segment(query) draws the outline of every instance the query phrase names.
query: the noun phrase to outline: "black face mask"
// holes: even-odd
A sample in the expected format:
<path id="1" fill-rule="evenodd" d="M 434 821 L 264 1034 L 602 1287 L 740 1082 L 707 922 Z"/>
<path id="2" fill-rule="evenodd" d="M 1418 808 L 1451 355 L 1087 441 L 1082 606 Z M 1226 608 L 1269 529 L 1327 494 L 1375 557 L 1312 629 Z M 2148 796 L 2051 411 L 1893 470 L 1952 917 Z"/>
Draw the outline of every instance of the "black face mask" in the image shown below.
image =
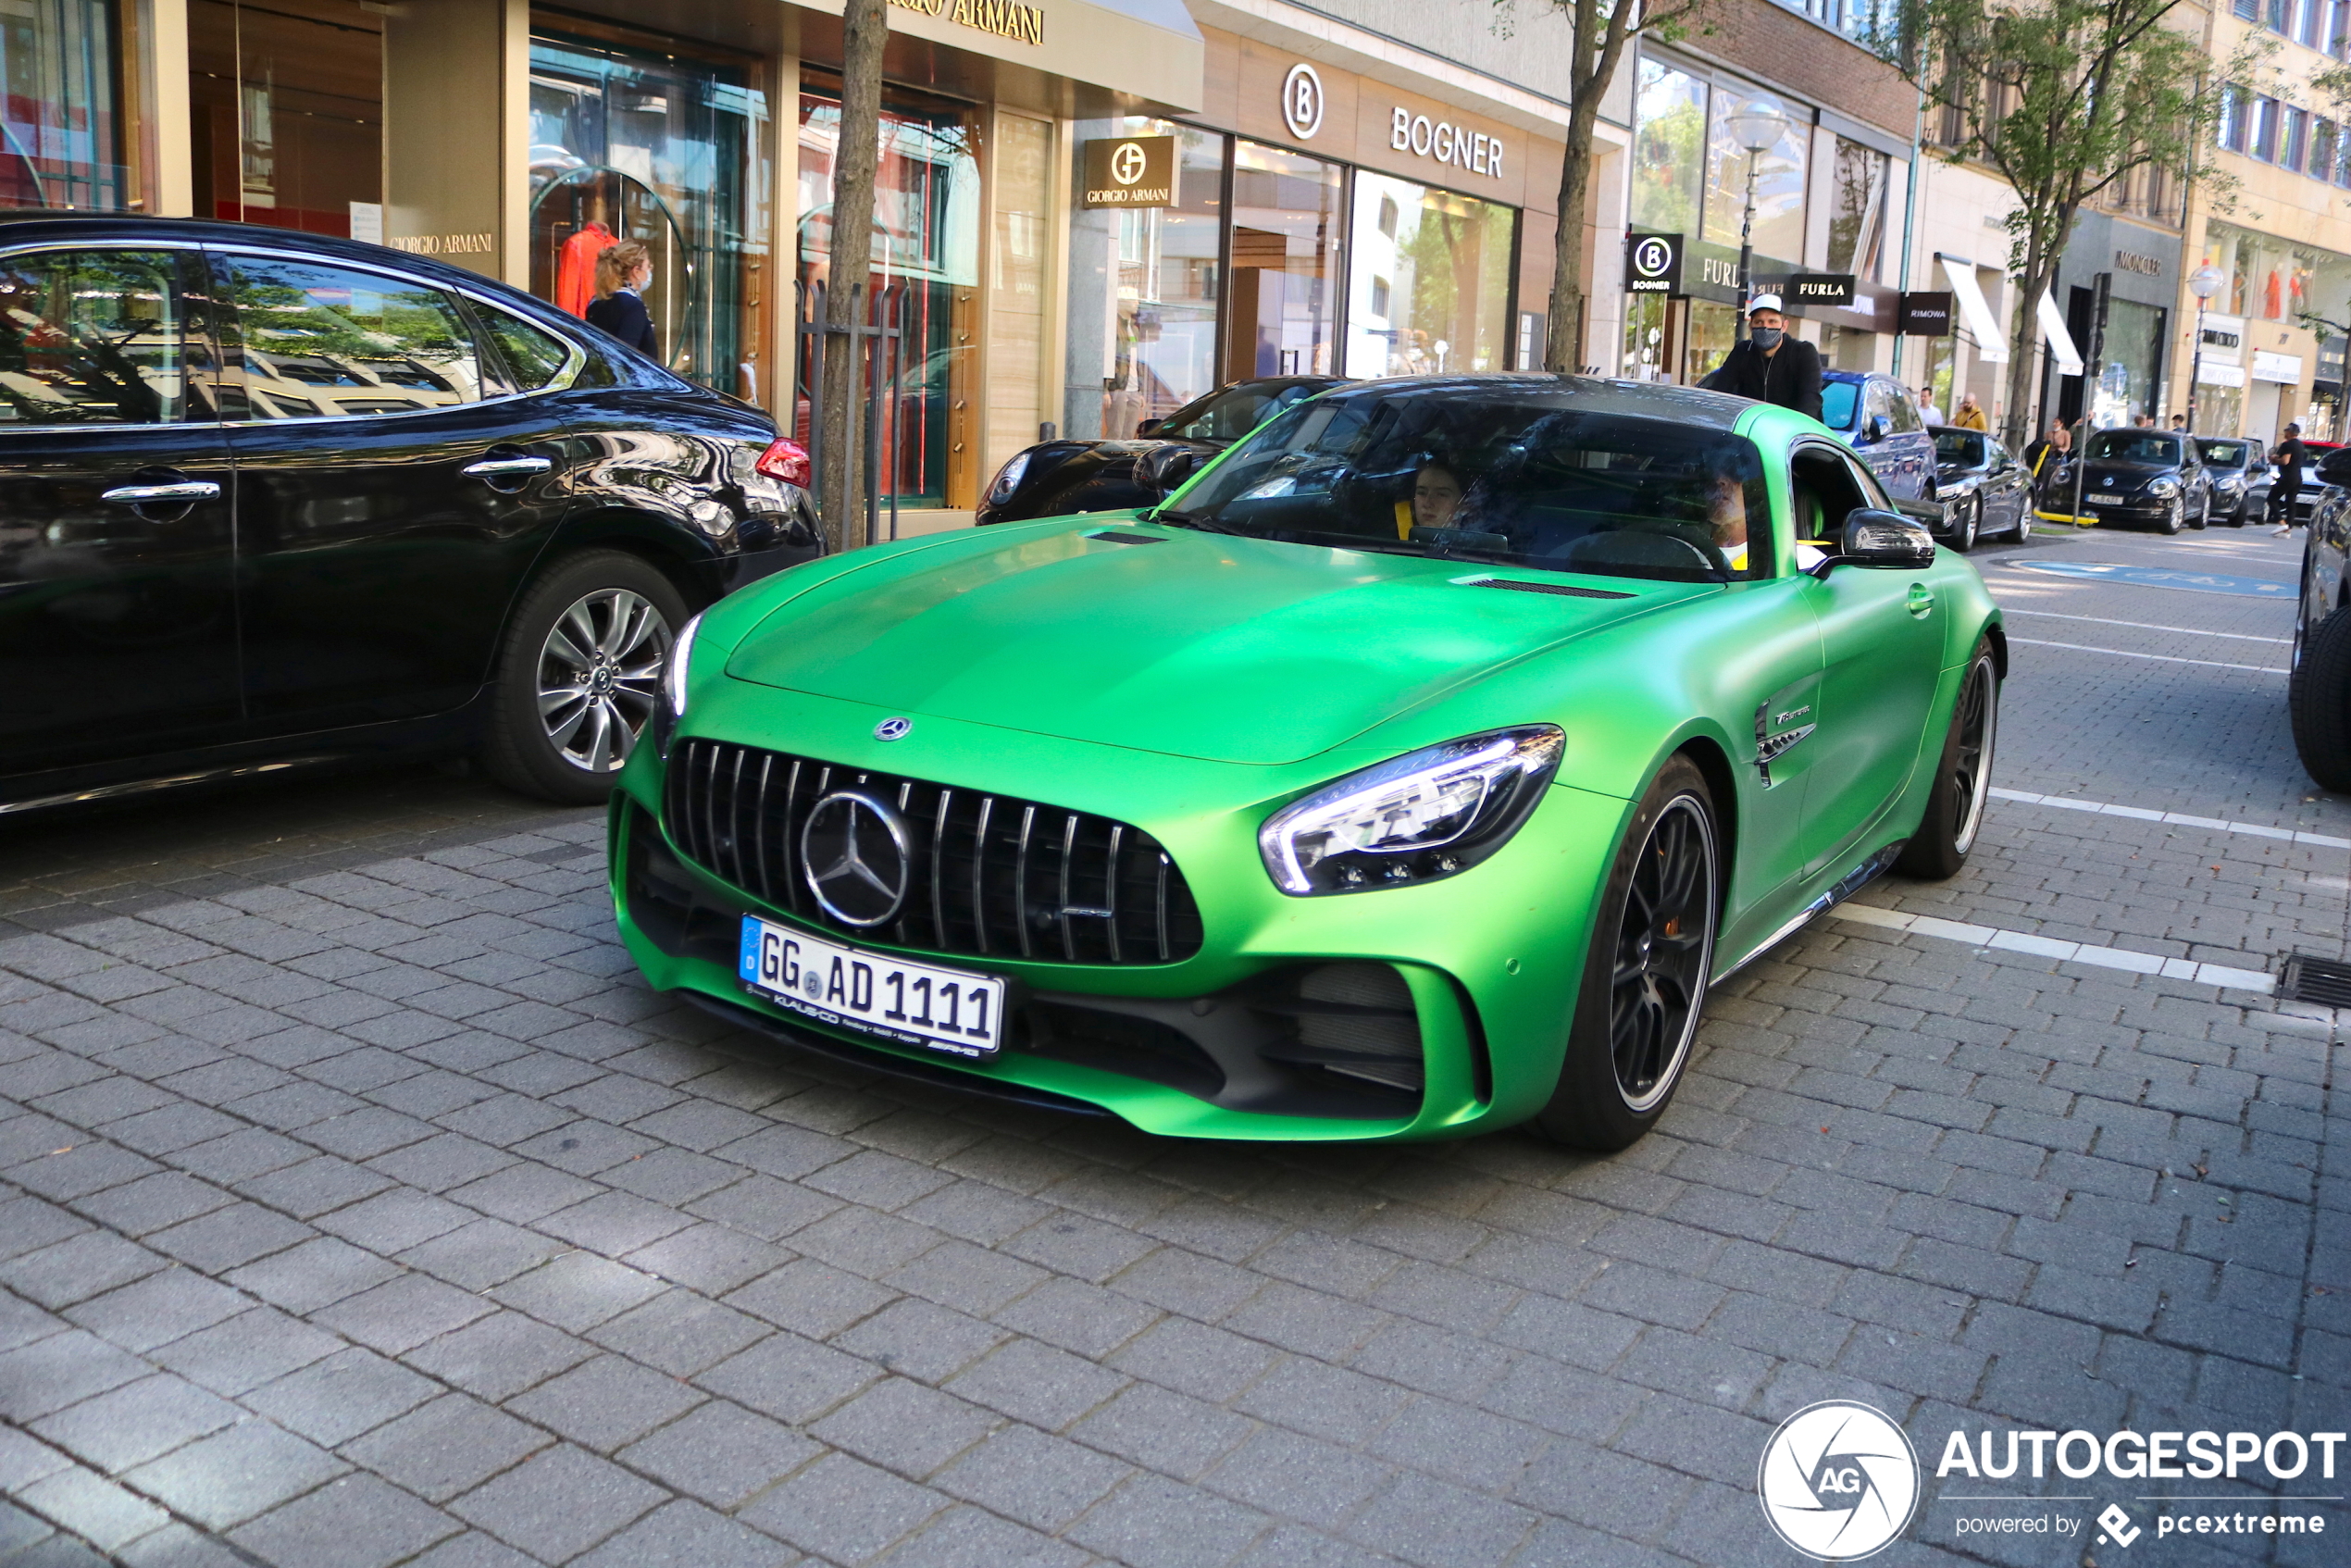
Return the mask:
<path id="1" fill-rule="evenodd" d="M 1784 335 L 1784 330 L 1775 328 L 1754 327 L 1750 330 L 1750 339 L 1759 351 L 1767 353 L 1779 345 Z"/>

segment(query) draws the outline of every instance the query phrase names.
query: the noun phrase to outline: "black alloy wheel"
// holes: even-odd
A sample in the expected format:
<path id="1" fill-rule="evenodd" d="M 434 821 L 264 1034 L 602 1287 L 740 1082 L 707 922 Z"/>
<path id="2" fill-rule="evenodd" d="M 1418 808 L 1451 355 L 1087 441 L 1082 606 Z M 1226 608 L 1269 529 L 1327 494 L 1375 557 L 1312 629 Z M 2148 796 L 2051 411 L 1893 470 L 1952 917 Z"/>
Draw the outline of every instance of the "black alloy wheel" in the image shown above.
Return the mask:
<path id="1" fill-rule="evenodd" d="M 1906 875 L 1932 880 L 1948 879 L 1963 865 L 1979 834 L 1990 788 L 1989 779 L 1996 739 L 1998 684 L 1996 666 L 1988 642 L 1979 641 L 1962 680 L 1922 820 L 1895 864 Z"/>
<path id="2" fill-rule="evenodd" d="M 2199 511 L 2196 521 L 2187 526 L 2197 531 L 2205 530 L 2210 522 L 2210 495 L 2208 490 L 2201 498 Z"/>
<path id="3" fill-rule="evenodd" d="M 1535 1118 L 1534 1128 L 1559 1143 L 1598 1151 L 1626 1148 L 1654 1126 L 1670 1101 L 1686 1065 L 1711 977 L 1723 879 L 1710 792 L 1697 766 L 1679 755 L 1669 761 L 1636 808 L 1599 903 L 1560 1079 L 1549 1104 Z"/>
<path id="4" fill-rule="evenodd" d="M 1982 501 L 1980 495 L 1963 498 L 1954 505 L 1949 544 L 1956 553 L 1964 554 L 1969 552 L 1976 541 L 1982 516 Z"/>

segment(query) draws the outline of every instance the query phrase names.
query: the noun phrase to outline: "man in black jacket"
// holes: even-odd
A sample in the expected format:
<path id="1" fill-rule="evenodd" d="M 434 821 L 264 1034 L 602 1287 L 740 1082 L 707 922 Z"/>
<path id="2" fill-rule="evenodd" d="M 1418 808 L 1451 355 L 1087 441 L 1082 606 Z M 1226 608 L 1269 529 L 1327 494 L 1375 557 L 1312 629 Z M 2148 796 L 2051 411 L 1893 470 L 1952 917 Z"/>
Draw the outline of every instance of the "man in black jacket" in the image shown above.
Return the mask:
<path id="1" fill-rule="evenodd" d="M 2301 441 L 2299 424 L 2286 425 L 2283 437 L 2269 455 L 2275 467 L 2275 477 L 2269 493 L 2266 520 L 2274 523 L 2276 534 L 2288 535 L 2296 522 L 2295 504 L 2301 489 L 2303 466 L 2307 457 L 2307 450 Z"/>
<path id="2" fill-rule="evenodd" d="M 1746 341 L 1735 344 L 1720 366 L 1698 383 L 1702 387 L 1785 406 L 1818 419 L 1822 413 L 1821 360 L 1817 347 L 1787 335 L 1781 296 L 1768 292 L 1755 296 L 1749 307 L 1749 335 Z"/>

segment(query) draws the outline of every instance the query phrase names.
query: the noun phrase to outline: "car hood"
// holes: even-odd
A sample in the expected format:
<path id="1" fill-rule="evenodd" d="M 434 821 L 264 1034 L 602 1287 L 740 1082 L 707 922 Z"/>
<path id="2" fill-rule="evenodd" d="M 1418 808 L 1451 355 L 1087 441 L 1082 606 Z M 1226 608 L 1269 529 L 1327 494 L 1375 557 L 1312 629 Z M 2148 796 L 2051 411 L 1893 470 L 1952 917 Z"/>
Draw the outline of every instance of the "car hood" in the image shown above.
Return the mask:
<path id="1" fill-rule="evenodd" d="M 1506 665 L 1662 604 L 1721 591 L 1713 585 L 1589 579 L 1172 530 L 1154 545 L 1110 543 L 1091 535 L 1144 531 L 1093 523 L 1047 532 L 998 530 L 840 574 L 790 598 L 740 641 L 725 668 L 736 679 L 927 716 L 1206 760 L 1269 765 L 1305 760 Z M 1463 587 L 1487 576 L 1561 585 L 1586 580 L 1625 598 L 1588 598 Z"/>

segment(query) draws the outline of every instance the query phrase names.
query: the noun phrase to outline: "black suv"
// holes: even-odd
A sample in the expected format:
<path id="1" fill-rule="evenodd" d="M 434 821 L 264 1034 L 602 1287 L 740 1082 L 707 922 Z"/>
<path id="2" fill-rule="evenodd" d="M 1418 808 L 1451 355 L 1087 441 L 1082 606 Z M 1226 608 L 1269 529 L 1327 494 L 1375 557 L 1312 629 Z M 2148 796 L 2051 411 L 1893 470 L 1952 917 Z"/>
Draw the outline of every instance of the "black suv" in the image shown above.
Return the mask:
<path id="1" fill-rule="evenodd" d="M 691 384 L 541 302 L 465 271 L 382 247 L 241 225 L 183 220 L 34 218 L 0 223 L 0 811 L 368 752 L 470 748 L 508 785 L 562 802 L 599 800 L 644 726 L 667 648 L 690 615 L 736 586 L 821 553 L 803 454 L 752 406 Z"/>

